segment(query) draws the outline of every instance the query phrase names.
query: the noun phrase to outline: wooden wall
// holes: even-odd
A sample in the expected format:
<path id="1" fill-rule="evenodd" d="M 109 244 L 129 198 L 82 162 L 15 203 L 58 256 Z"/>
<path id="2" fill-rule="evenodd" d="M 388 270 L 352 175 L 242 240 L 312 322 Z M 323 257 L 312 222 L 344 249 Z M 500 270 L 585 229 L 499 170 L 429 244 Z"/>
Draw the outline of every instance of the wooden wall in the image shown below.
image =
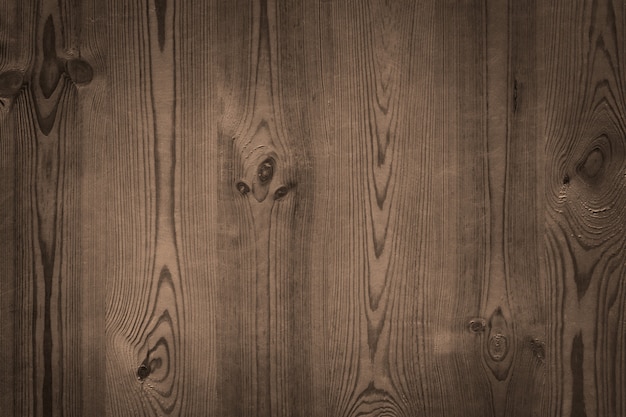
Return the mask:
<path id="1" fill-rule="evenodd" d="M 408 416 L 513 416 L 626 417 L 626 2 L 617 0 L 8 0 L 0 2 L 0 414 L 7 417 L 132 416 Z"/>

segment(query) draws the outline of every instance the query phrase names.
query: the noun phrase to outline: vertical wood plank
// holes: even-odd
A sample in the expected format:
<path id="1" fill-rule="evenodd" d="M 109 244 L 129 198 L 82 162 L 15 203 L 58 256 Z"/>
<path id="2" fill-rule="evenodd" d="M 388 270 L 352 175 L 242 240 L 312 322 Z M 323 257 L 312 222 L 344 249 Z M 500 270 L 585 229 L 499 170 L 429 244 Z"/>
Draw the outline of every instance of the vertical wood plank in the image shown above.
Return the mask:
<path id="1" fill-rule="evenodd" d="M 19 369 L 15 362 L 18 352 L 23 349 L 22 340 L 18 340 L 16 331 L 22 323 L 23 312 L 22 295 L 23 288 L 29 288 L 16 278 L 19 273 L 20 244 L 24 242 L 19 233 L 18 221 L 23 221 L 19 211 L 19 191 L 16 186 L 20 177 L 21 161 L 17 157 L 20 146 L 20 114 L 23 110 L 19 103 L 31 53 L 31 29 L 35 22 L 35 2 L 15 2 L 9 1 L 2 4 L 0 31 L 0 174 L 2 202 L 2 219 L 1 233 L 3 237 L 0 250 L 3 255 L 0 261 L 0 320 L 2 324 L 0 335 L 0 372 L 4 375 L 6 387 L 0 395 L 0 408 L 11 416 L 15 415 L 17 409 L 23 401 L 32 401 L 29 388 L 21 391 Z"/>
<path id="2" fill-rule="evenodd" d="M 482 74 L 485 57 L 485 11 L 471 2 L 396 2 L 370 1 L 357 5 L 339 2 L 320 2 L 320 56 L 326 159 L 317 179 L 327 194 L 315 202 L 313 263 L 319 266 L 322 284 L 316 297 L 315 317 L 323 317 L 314 339 L 323 341 L 322 353 L 316 357 L 315 386 L 326 386 L 325 415 L 459 415 L 489 415 L 491 408 L 487 380 L 480 365 L 482 348 L 468 328 L 470 319 L 478 315 L 488 239 L 485 229 L 485 129 L 484 121 L 485 87 Z"/>
<path id="3" fill-rule="evenodd" d="M 105 289 L 106 355 L 106 385 L 105 414 L 115 416 L 128 414 L 142 416 L 155 415 L 150 395 L 152 390 L 139 380 L 139 369 L 154 343 L 146 347 L 145 329 L 153 330 L 155 322 L 151 323 L 159 281 L 154 275 L 156 219 L 155 182 L 155 133 L 150 92 L 151 85 L 148 37 L 152 36 L 152 42 L 157 45 L 156 34 L 149 30 L 147 14 L 155 11 L 145 2 L 110 3 L 105 16 L 107 24 L 107 42 L 109 46 L 108 77 L 110 93 L 111 119 L 108 125 L 109 137 L 100 143 L 103 156 L 99 170 L 103 175 L 101 200 L 106 238 L 99 241 L 101 257 L 99 264 L 105 268 L 94 272 L 102 280 L 102 271 L 110 271 L 103 284 Z M 163 282 L 167 295 L 172 296 L 170 275 L 165 274 Z M 172 366 L 173 372 L 180 372 L 179 363 L 172 363 L 165 356 L 164 369 Z M 140 374 L 143 379 L 149 378 L 148 366 L 153 367 L 148 361 Z M 163 320 L 165 329 L 172 321 Z M 156 312 L 156 323 L 162 310 Z M 170 66 L 163 70 L 171 74 Z M 168 306 L 165 299 L 160 306 Z M 169 348 L 171 337 L 166 339 Z"/>
<path id="4" fill-rule="evenodd" d="M 480 331 L 485 370 L 489 378 L 492 395 L 492 411 L 495 416 L 545 414 L 545 311 L 544 272 L 540 269 L 543 202 L 538 193 L 543 180 L 537 122 L 538 112 L 535 26 L 536 8 L 533 1 L 516 2 L 485 2 L 487 60 L 485 64 L 486 104 L 484 109 L 487 129 L 486 151 L 488 155 L 486 168 L 487 192 L 484 205 L 488 213 L 489 244 L 482 303 L 482 322 L 486 327 Z"/>
<path id="5" fill-rule="evenodd" d="M 102 145 L 111 158 L 100 167 L 106 178 L 106 224 L 110 231 L 104 250 L 114 268 L 106 284 L 107 388 L 106 414 L 112 415 L 215 415 L 216 307 L 216 211 L 217 161 L 210 61 L 213 26 L 210 21 L 211 4 L 201 5 L 157 0 L 111 3 L 108 12 L 112 109 L 111 138 Z"/>
<path id="6" fill-rule="evenodd" d="M 68 28 L 67 35 L 71 42 L 67 47 L 73 57 L 80 58 L 72 65 L 68 65 L 68 72 L 74 73 L 75 78 L 81 80 L 79 93 L 81 100 L 76 116 L 81 128 L 80 134 L 81 150 L 79 163 L 80 169 L 80 194 L 76 201 L 80 208 L 81 217 L 80 256 L 77 261 L 81 266 L 80 316 L 82 356 L 77 368 L 73 370 L 81 380 L 81 395 L 73 400 L 80 402 L 80 414 L 86 416 L 105 414 L 106 398 L 106 323 L 105 319 L 106 299 L 106 278 L 102 275 L 111 270 L 110 259 L 103 258 L 102 242 L 109 239 L 109 231 L 104 223 L 103 202 L 106 198 L 104 182 L 108 181 L 108 176 L 101 170 L 104 151 L 102 144 L 110 139 L 110 120 L 111 111 L 109 99 L 108 60 L 109 52 L 103 36 L 106 31 L 106 5 L 98 1 L 69 1 L 62 4 L 69 18 L 64 21 Z M 91 68 L 93 78 L 87 83 Z"/>
<path id="7" fill-rule="evenodd" d="M 623 415 L 626 411 L 624 400 L 626 396 L 624 351 L 625 323 L 624 319 L 626 271 L 624 262 L 626 235 L 624 231 L 626 208 L 624 191 L 626 166 L 626 106 L 624 83 L 626 63 L 624 59 L 626 10 L 623 1 L 593 0 L 589 1 L 540 3 L 539 12 L 542 51 L 540 65 L 543 70 L 542 83 L 545 87 L 542 126 L 545 142 L 545 195 L 546 207 L 545 264 L 547 280 L 549 330 L 548 339 L 550 401 L 550 415 L 584 416 Z"/>
<path id="8" fill-rule="evenodd" d="M 440 385 L 452 385 L 441 394 L 444 399 L 461 395 L 461 399 L 442 406 L 442 414 L 460 415 L 471 414 L 493 416 L 502 414 L 501 390 L 498 383 L 508 372 L 510 358 L 497 351 L 497 360 L 493 360 L 489 340 L 500 332 L 507 332 L 502 312 L 507 310 L 503 285 L 501 221 L 502 212 L 501 189 L 501 150 L 503 137 L 499 134 L 505 115 L 506 106 L 493 96 L 493 87 L 506 77 L 506 16 L 498 15 L 503 3 L 477 2 L 463 2 L 461 7 L 456 8 L 447 3 L 440 11 L 446 30 L 444 37 L 448 49 L 455 52 L 446 56 L 446 100 L 442 107 L 448 114 L 443 120 L 444 127 L 443 134 L 454 138 L 448 149 L 448 171 L 451 178 L 449 190 L 442 198 L 452 200 L 442 226 L 448 243 L 441 249 L 446 254 L 444 264 L 453 263 L 446 271 L 448 275 L 437 295 L 437 299 L 448 299 L 446 306 L 432 301 L 431 307 L 448 320 L 441 323 L 453 328 L 459 340 L 440 366 L 445 372 Z M 467 390 L 466 386 L 472 386 L 474 391 Z M 455 16 L 450 21 L 446 16 Z"/>
<path id="9" fill-rule="evenodd" d="M 16 189 L 17 161 L 15 157 L 18 144 L 16 137 L 16 119 L 13 106 L 23 84 L 24 73 L 27 66 L 29 49 L 22 28 L 32 22 L 27 13 L 33 6 L 27 2 L 19 2 L 7 1 L 0 5 L 0 210 L 1 217 L 0 224 L 0 251 L 3 255 L 0 259 L 0 339 L 0 372 L 4 377 L 6 388 L 0 389 L 0 408 L 10 416 L 14 416 L 14 403 L 19 400 L 19 392 L 13 388 L 15 384 L 14 365 L 14 351 L 17 346 L 14 340 L 16 321 L 16 300 L 19 282 L 14 278 L 17 272 L 18 237 L 15 225 L 18 214 L 16 210 Z"/>
<path id="10" fill-rule="evenodd" d="M 510 303 L 513 328 L 511 377 L 508 386 L 505 415 L 520 416 L 548 415 L 548 371 L 550 364 L 546 355 L 547 318 L 546 273 L 542 263 L 543 248 L 545 201 L 542 194 L 545 181 L 544 171 L 545 161 L 544 152 L 545 140 L 540 131 L 540 70 L 536 52 L 542 48 L 537 38 L 537 2 L 533 0 L 508 2 L 508 33 L 506 95 L 507 134 L 505 186 L 503 220 L 504 225 L 505 269 L 507 280 L 507 297 Z"/>
<path id="11" fill-rule="evenodd" d="M 6 408 L 14 415 L 56 416 L 81 414 L 84 382 L 81 369 L 85 355 L 90 355 L 89 347 L 84 345 L 83 330 L 89 324 L 82 318 L 83 298 L 82 266 L 80 260 L 82 215 L 80 207 L 82 137 L 84 133 L 82 122 L 76 115 L 91 102 L 92 95 L 87 87 L 93 79 L 93 66 L 83 58 L 96 50 L 97 44 L 78 43 L 76 33 L 80 9 L 73 8 L 70 14 L 66 2 L 41 1 L 14 6 L 22 20 L 16 25 L 15 40 L 24 39 L 26 61 L 24 66 L 3 73 L 3 97 L 11 89 L 6 117 L 11 119 L 12 132 L 2 139 L 14 141 L 12 158 L 14 162 L 14 216 L 12 220 L 15 268 L 11 277 L 15 282 L 9 294 L 13 295 L 12 312 L 13 327 L 12 376 L 13 404 Z"/>
<path id="12" fill-rule="evenodd" d="M 224 317 L 220 331 L 221 346 L 220 375 L 227 376 L 229 383 L 219 388 L 221 414 L 248 416 L 311 416 L 310 350 L 308 249 L 313 178 L 310 166 L 309 145 L 317 140 L 308 134 L 307 101 L 311 93 L 307 88 L 307 74 L 301 47 L 304 35 L 301 24 L 306 17 L 303 11 L 305 2 L 262 1 L 221 3 L 218 15 L 221 51 L 227 51 L 221 56 L 219 69 L 221 112 L 219 128 L 219 143 L 222 162 L 222 180 L 219 211 L 224 243 L 220 252 L 222 274 L 228 281 L 222 288 L 222 311 L 231 313 Z"/>
<path id="13" fill-rule="evenodd" d="M 184 373 L 180 383 L 185 393 L 180 415 L 218 415 L 218 403 L 216 397 L 216 384 L 227 380 L 228 375 L 217 375 L 218 348 L 222 343 L 217 334 L 217 324 L 221 319 L 218 296 L 218 287 L 225 277 L 220 274 L 218 249 L 221 244 L 219 240 L 218 203 L 216 198 L 219 194 L 218 111 L 215 56 L 219 53 L 215 48 L 217 24 L 215 2 L 168 2 L 168 8 L 176 7 L 173 33 L 176 91 L 176 112 L 174 121 L 175 137 L 175 200 L 176 234 L 181 250 L 180 260 L 182 279 L 182 290 L 184 297 L 182 339 Z"/>

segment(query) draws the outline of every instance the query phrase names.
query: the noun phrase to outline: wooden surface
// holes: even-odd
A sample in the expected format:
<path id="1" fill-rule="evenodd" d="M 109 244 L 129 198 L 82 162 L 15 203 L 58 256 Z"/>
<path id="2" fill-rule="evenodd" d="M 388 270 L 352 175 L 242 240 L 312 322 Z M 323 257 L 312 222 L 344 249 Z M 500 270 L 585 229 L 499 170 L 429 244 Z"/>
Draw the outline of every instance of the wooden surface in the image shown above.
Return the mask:
<path id="1" fill-rule="evenodd" d="M 5 417 L 116 416 L 485 416 L 626 417 L 626 3 L 620 0 L 362 0 L 57 0 L 8 0 L 0 3 L 0 366 L 0 410 Z"/>

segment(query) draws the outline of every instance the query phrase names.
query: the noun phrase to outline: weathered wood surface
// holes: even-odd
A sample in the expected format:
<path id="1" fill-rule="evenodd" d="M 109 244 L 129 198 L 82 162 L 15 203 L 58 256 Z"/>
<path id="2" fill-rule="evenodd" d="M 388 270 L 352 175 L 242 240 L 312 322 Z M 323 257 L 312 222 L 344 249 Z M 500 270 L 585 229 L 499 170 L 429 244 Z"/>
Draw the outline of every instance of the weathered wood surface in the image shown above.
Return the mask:
<path id="1" fill-rule="evenodd" d="M 626 5 L 623 1 L 459 0 L 287 0 L 83 0 L 10 0 L 0 3 L 0 236 L 0 409 L 5 416 L 626 416 Z"/>

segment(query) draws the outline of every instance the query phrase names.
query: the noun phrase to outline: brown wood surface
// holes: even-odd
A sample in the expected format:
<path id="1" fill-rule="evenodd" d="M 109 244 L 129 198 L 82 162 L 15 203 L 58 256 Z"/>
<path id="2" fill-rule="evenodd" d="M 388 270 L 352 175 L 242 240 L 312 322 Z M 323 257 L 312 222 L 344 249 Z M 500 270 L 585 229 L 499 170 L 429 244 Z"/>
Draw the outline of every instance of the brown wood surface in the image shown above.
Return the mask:
<path id="1" fill-rule="evenodd" d="M 107 0 L 7 0 L 0 3 L 0 413 L 6 417 L 114 416 L 271 416 L 352 417 L 375 416 L 482 416 L 626 417 L 626 4 L 621 0 Z"/>

